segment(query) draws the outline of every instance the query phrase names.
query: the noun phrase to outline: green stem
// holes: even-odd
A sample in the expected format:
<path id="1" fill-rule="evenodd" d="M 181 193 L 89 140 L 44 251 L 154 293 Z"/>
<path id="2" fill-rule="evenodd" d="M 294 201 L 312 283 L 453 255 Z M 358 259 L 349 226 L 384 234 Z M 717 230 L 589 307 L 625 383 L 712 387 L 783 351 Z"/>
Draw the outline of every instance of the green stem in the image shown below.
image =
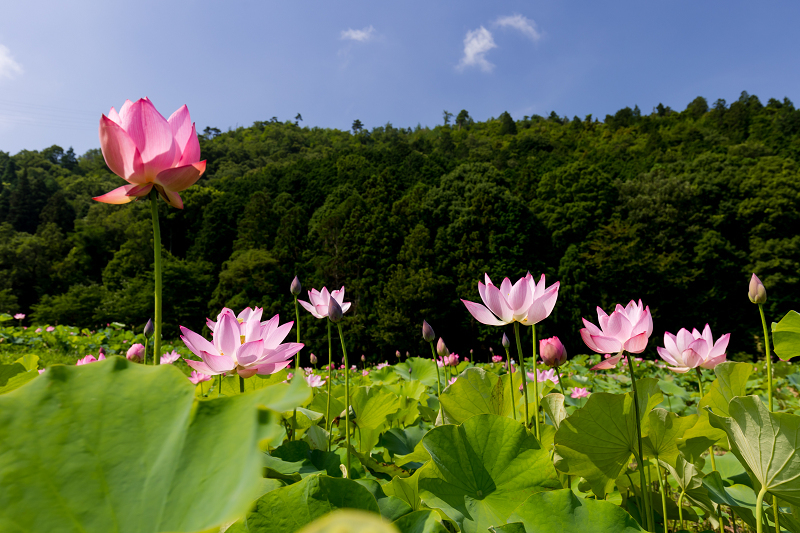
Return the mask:
<path id="1" fill-rule="evenodd" d="M 146 365 L 147 359 L 147 350 L 149 342 L 149 340 L 146 336 L 145 339 L 145 345 L 144 354 L 143 365 L 147 366 Z"/>
<path id="2" fill-rule="evenodd" d="M 768 405 L 771 413 L 773 410 L 773 389 L 772 376 L 771 353 L 769 334 L 765 316 L 763 309 L 763 304 L 758 304 L 762 324 L 765 343 L 765 352 L 767 365 L 768 379 Z"/>
<path id="3" fill-rule="evenodd" d="M 294 304 L 296 315 L 296 319 L 295 323 L 297 343 L 300 344 L 300 337 L 299 316 L 298 303 L 297 296 L 294 296 Z M 291 440 L 294 440 L 295 429 L 297 426 L 297 408 L 295 407 L 293 411 L 292 422 L 292 428 L 293 428 Z M 299 357 L 299 352 L 296 353 L 295 360 L 295 376 L 300 376 Z"/>
<path id="4" fill-rule="evenodd" d="M 326 426 L 327 425 L 329 434 L 328 441 L 328 451 L 331 451 L 332 441 L 332 422 L 330 414 L 331 404 L 332 368 L 332 345 L 331 324 L 330 320 L 327 320 L 327 332 L 329 355 L 327 393 Z"/>
<path id="5" fill-rule="evenodd" d="M 514 391 L 513 376 L 510 356 L 509 349 L 505 348 L 507 359 L 508 371 L 510 387 L 511 397 L 512 412 L 513 418 L 516 422 L 516 403 L 514 399 Z"/>
<path id="6" fill-rule="evenodd" d="M 533 358 L 533 367 L 532 365 L 534 379 L 533 380 L 535 403 L 535 433 L 537 438 L 540 438 L 539 423 L 538 412 L 539 414 L 539 393 L 538 389 L 537 354 L 537 341 L 536 328 L 535 324 L 531 326 L 532 336 Z"/>
<path id="7" fill-rule="evenodd" d="M 695 368 L 697 375 L 701 400 L 704 396 L 704 390 L 702 380 L 702 374 L 699 367 Z M 713 447 L 713 443 L 709 450 L 709 455 L 713 471 L 716 471 L 715 458 Z"/>
<path id="8" fill-rule="evenodd" d="M 219 374 L 218 377 L 219 377 L 218 396 L 219 397 L 223 396 L 222 395 L 222 374 Z"/>
<path id="9" fill-rule="evenodd" d="M 735 514 L 732 507 L 729 507 L 730 514 L 732 526 L 733 528 L 733 533 L 738 533 L 738 528 Z"/>
<path id="10" fill-rule="evenodd" d="M 345 430 L 346 436 L 346 449 L 347 477 L 350 478 L 351 455 L 350 446 L 349 424 L 350 418 L 349 414 L 350 406 L 349 377 L 349 365 L 342 328 L 341 323 L 337 323 L 343 353 L 345 369 L 345 385 L 346 407 L 345 411 L 346 419 L 346 426 Z"/>
<path id="11" fill-rule="evenodd" d="M 433 341 L 430 341 L 430 345 L 435 366 L 437 374 L 437 397 L 441 395 L 441 389 L 440 376 L 439 367 L 437 359 L 437 356 Z"/>
<path id="12" fill-rule="evenodd" d="M 554 368 L 556 372 L 560 388 L 562 392 L 562 394 L 566 399 L 566 393 L 563 387 L 563 386 L 558 366 L 554 367 Z"/>
<path id="13" fill-rule="evenodd" d="M 780 524 L 779 509 L 777 501 L 777 497 L 773 494 L 773 505 L 774 515 L 775 529 L 776 533 L 780 533 Z"/>
<path id="14" fill-rule="evenodd" d="M 668 522 L 667 505 L 667 501 L 663 478 L 661 475 L 660 467 L 658 463 L 658 459 L 656 457 L 656 466 L 659 471 L 658 477 L 659 483 L 659 488 L 661 496 L 662 502 L 663 523 L 664 525 L 664 533 L 668 533 Z"/>
<path id="15" fill-rule="evenodd" d="M 524 425 L 529 428 L 530 426 L 529 420 L 528 403 L 527 380 L 524 361 L 524 354 L 522 350 L 519 333 L 519 323 L 515 321 L 514 324 L 514 330 L 520 364 L 523 388 L 524 404 Z M 538 424 L 538 415 L 537 417 L 535 431 L 535 436 L 539 439 Z M 535 407 L 538 413 L 538 400 Z M 513 374 L 512 376 L 512 382 L 513 380 Z"/>
<path id="16" fill-rule="evenodd" d="M 684 523 L 682 511 L 682 502 L 686 491 L 682 491 L 679 497 L 677 505 L 678 505 L 679 515 L 679 520 L 681 525 L 681 529 L 684 529 Z"/>
<path id="17" fill-rule="evenodd" d="M 155 313 L 154 320 L 155 324 L 154 333 L 154 364 L 156 364 L 161 354 L 162 308 L 162 276 L 161 253 L 161 240 L 157 201 L 158 195 L 156 191 L 152 190 L 150 194 L 154 242 L 154 259 L 155 289 L 154 293 L 155 305 Z"/>
<path id="18" fill-rule="evenodd" d="M 646 482 L 644 469 L 640 420 L 640 415 L 637 390 L 636 385 L 635 373 L 632 359 L 629 353 L 625 352 L 632 381 L 633 400 L 638 444 L 638 455 L 637 462 L 640 473 L 640 479 L 643 495 L 643 501 L 645 508 L 645 513 L 648 520 L 648 530 L 652 531 L 648 509 L 649 505 L 648 499 L 644 494 L 646 486 Z"/>
<path id="19" fill-rule="evenodd" d="M 244 393 L 245 386 L 244 383 L 244 378 L 241 376 L 239 376 L 239 383 L 240 393 Z"/>
<path id="20" fill-rule="evenodd" d="M 766 492 L 766 487 L 767 486 L 763 485 L 757 497 L 756 508 L 756 513 L 757 533 L 762 533 L 763 531 L 762 517 L 763 507 L 763 499 Z"/>

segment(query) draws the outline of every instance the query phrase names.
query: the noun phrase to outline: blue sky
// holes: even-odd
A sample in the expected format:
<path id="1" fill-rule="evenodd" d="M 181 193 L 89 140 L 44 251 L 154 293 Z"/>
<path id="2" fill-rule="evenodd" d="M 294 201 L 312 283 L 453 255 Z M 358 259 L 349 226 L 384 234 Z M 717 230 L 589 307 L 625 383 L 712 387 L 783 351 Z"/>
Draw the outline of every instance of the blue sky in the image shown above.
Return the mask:
<path id="1" fill-rule="evenodd" d="M 302 113 L 302 125 L 349 129 L 355 118 L 370 128 L 390 122 L 398 127 L 440 124 L 443 109 L 456 114 L 464 108 L 478 121 L 509 111 L 516 120 L 532 113 L 605 117 L 623 107 L 638 105 L 645 114 L 660 102 L 680 111 L 697 96 L 734 101 L 743 89 L 762 99 L 788 97 L 800 106 L 800 70 L 798 66 L 800 5 L 796 2 L 682 1 L 462 1 L 438 0 L 391 2 L 359 1 L 212 1 L 202 0 L 117 2 L 76 0 L 67 2 L 5 2 L 0 20 L 0 151 L 39 150 L 54 144 L 82 153 L 99 145 L 96 128 L 100 115 L 130 99 L 148 96 L 166 117 L 185 102 L 200 131 L 208 125 L 224 130 L 275 117 L 283 121 Z"/>

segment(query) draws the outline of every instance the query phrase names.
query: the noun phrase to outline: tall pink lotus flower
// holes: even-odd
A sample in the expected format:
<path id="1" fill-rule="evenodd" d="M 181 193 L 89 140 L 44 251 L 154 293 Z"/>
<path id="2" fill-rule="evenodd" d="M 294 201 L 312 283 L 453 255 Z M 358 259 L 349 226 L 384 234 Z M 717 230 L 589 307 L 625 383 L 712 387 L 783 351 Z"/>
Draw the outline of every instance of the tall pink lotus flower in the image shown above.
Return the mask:
<path id="1" fill-rule="evenodd" d="M 202 382 L 209 381 L 211 378 L 211 376 L 193 370 L 188 378 L 192 384 L 196 385 Z"/>
<path id="2" fill-rule="evenodd" d="M 707 324 L 701 334 L 696 328 L 691 333 L 683 328 L 675 335 L 665 331 L 664 340 L 664 347 L 656 347 L 661 358 L 669 365 L 669 369 L 679 373 L 684 373 L 694 368 L 700 367 L 713 370 L 719 363 L 726 361 L 726 355 L 725 351 L 729 342 L 730 334 L 723 335 L 714 343 L 709 324 Z"/>
<path id="3" fill-rule="evenodd" d="M 104 354 L 100 354 L 98 358 L 95 358 L 94 355 L 88 355 L 81 359 L 76 362 L 76 366 L 79 366 L 92 363 L 106 359 Z"/>
<path id="4" fill-rule="evenodd" d="M 147 97 L 134 102 L 127 100 L 118 112 L 112 107 L 108 115 L 100 118 L 99 133 L 102 152 L 109 169 L 129 183 L 94 199 L 103 203 L 120 204 L 129 202 L 135 198 L 147 196 L 153 188 L 171 206 L 182 209 L 183 203 L 179 193 L 194 184 L 205 171 L 207 161 L 200 161 L 200 148 L 195 127 L 191 120 L 188 108 L 184 105 L 166 119 L 158 112 Z"/>
<path id="5" fill-rule="evenodd" d="M 331 297 L 338 303 L 343 314 L 351 307 L 351 302 L 344 302 L 345 289 L 343 285 L 340 289 L 329 292 L 325 286 L 321 291 L 312 288 L 308 293 L 310 303 L 302 300 L 297 300 L 303 307 L 315 317 L 319 319 L 328 317 L 329 311 L 329 302 Z"/>
<path id="6" fill-rule="evenodd" d="M 189 349 L 203 361 L 185 360 L 188 365 L 200 372 L 210 376 L 234 372 L 245 378 L 258 374 L 272 374 L 288 366 L 292 358 L 304 345 L 300 343 L 282 343 L 293 326 L 293 321 L 279 326 L 279 315 L 262 324 L 260 319 L 264 309 L 256 308 L 245 323 L 240 323 L 231 309 L 226 309 L 220 316 L 215 325 L 212 343 L 196 333 L 182 326 L 180 328 L 183 334 L 181 338 Z"/>
<path id="7" fill-rule="evenodd" d="M 180 358 L 180 354 L 175 350 L 167 354 L 162 355 L 160 359 L 160 364 L 164 365 L 165 364 L 172 364 Z"/>
<path id="8" fill-rule="evenodd" d="M 306 381 L 310 387 L 314 388 L 323 386 L 327 382 L 317 375 L 312 374 L 305 377 Z"/>
<path id="9" fill-rule="evenodd" d="M 585 388 L 577 387 L 573 387 L 570 394 L 571 398 L 576 399 L 586 398 L 590 395 L 588 390 Z"/>
<path id="10" fill-rule="evenodd" d="M 24 319 L 27 316 L 23 313 L 18 313 L 14 315 L 14 317 L 15 319 L 20 320 Z"/>
<path id="11" fill-rule="evenodd" d="M 541 276 L 540 280 L 537 284 L 530 273 L 512 285 L 508 277 L 504 279 L 499 288 L 494 285 L 485 273 L 485 283 L 478 282 L 479 294 L 485 305 L 465 300 L 461 300 L 475 319 L 486 325 L 501 326 L 517 321 L 524 325 L 533 325 L 545 319 L 551 313 L 557 299 L 560 282 L 557 282 L 549 287 L 545 287 L 545 275 Z"/>
<path id="12" fill-rule="evenodd" d="M 596 353 L 618 353 L 593 367 L 593 370 L 597 370 L 614 368 L 623 356 L 623 350 L 632 353 L 641 353 L 646 347 L 649 337 L 654 329 L 649 307 L 644 307 L 640 299 L 638 303 L 631 300 L 627 306 L 622 308 L 618 303 L 612 315 L 607 315 L 599 306 L 597 310 L 600 328 L 583 318 L 585 327 L 580 332 L 585 344 Z"/>

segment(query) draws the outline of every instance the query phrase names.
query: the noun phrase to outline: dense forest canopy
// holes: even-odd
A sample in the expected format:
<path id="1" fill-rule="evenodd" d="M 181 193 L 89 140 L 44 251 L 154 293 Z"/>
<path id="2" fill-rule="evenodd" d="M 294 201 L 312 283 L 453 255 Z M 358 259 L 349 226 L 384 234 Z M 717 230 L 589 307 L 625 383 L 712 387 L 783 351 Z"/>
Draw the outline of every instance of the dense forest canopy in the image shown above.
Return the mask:
<path id="1" fill-rule="evenodd" d="M 226 132 L 207 127 L 199 142 L 209 167 L 202 179 L 183 194 L 185 210 L 160 205 L 164 248 L 165 337 L 177 338 L 179 324 L 200 331 L 206 316 L 216 316 L 221 307 L 264 306 L 265 312 L 295 319 L 289 284 L 296 273 L 306 289 L 346 286 L 346 300 L 354 302 L 346 330 L 355 354 L 383 360 L 399 352 L 423 353 L 419 326 L 425 317 L 456 353 L 499 351 L 501 330 L 475 322 L 458 299 L 480 301 L 476 285 L 486 271 L 494 280 L 546 273 L 548 283 L 562 282 L 555 313 L 540 327 L 539 336 L 559 335 L 571 353 L 586 352 L 578 334 L 582 316 L 595 321 L 595 309 L 640 298 L 654 311 L 655 331 L 647 353 L 654 354 L 664 332 L 710 324 L 715 335 L 732 332 L 729 356 L 746 357 L 755 352 L 760 332 L 758 313 L 746 296 L 750 272 L 757 272 L 769 290 L 768 317 L 776 320 L 796 304 L 800 284 L 800 238 L 797 233 L 800 201 L 800 113 L 788 99 L 762 102 L 744 91 L 736 102 L 694 100 L 680 113 L 660 105 L 648 115 L 627 107 L 601 121 L 588 117 L 533 116 L 515 120 L 507 113 L 484 122 L 473 121 L 466 110 L 444 114 L 445 124 L 431 128 L 397 128 L 390 124 L 368 130 L 356 119 L 351 132 L 273 120 Z M 0 153 L 0 311 L 28 313 L 27 323 L 66 323 L 88 327 L 117 320 L 140 328 L 152 314 L 152 225 L 145 201 L 119 206 L 97 203 L 91 199 L 123 183 L 107 169 L 99 149 L 81 155 L 54 145 L 40 152 Z M 303 312 L 300 332 L 312 351 L 324 354 L 324 324 Z"/>

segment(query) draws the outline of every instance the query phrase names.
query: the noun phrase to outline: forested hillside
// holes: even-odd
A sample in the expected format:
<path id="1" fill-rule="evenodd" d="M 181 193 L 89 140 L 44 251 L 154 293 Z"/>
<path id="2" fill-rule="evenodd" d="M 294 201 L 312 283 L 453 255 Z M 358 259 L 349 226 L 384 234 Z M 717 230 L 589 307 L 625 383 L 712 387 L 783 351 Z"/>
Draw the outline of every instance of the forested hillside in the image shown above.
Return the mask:
<path id="1" fill-rule="evenodd" d="M 262 306 L 288 320 L 295 317 L 288 285 L 297 273 L 305 288 L 346 286 L 346 299 L 354 302 L 346 330 L 355 354 L 383 360 L 421 347 L 420 324 L 425 317 L 456 352 L 500 350 L 500 329 L 477 325 L 458 298 L 480 301 L 476 285 L 486 271 L 493 279 L 545 273 L 549 283 L 561 280 L 560 300 L 539 335 L 559 335 L 572 354 L 586 351 L 578 334 L 582 316 L 595 320 L 595 309 L 640 298 L 653 310 L 656 331 L 647 351 L 654 354 L 664 332 L 710 324 L 715 335 L 732 332 L 729 355 L 755 354 L 760 328 L 758 313 L 746 296 L 750 272 L 757 272 L 769 290 L 768 318 L 775 320 L 798 303 L 800 260 L 800 170 L 800 113 L 788 99 L 767 101 L 743 93 L 737 102 L 694 100 L 680 113 L 660 105 L 648 115 L 627 107 L 601 121 L 591 117 L 510 117 L 474 122 L 464 110 L 451 123 L 433 128 L 397 128 L 392 125 L 349 132 L 270 121 L 226 132 L 207 127 L 200 144 L 209 169 L 197 184 L 182 194 L 186 209 L 177 210 L 160 203 L 165 261 L 165 337 L 178 337 L 177 324 L 200 330 L 205 316 L 215 316 L 221 307 Z M 117 206 L 97 203 L 90 199 L 124 183 L 107 169 L 98 149 L 79 156 L 55 146 L 41 152 L 0 153 L 0 311 L 28 313 L 25 323 L 66 323 L 88 326 L 117 320 L 140 328 L 152 313 L 152 229 L 147 202 Z M 302 338 L 323 355 L 324 324 L 304 312 L 301 316 Z"/>

